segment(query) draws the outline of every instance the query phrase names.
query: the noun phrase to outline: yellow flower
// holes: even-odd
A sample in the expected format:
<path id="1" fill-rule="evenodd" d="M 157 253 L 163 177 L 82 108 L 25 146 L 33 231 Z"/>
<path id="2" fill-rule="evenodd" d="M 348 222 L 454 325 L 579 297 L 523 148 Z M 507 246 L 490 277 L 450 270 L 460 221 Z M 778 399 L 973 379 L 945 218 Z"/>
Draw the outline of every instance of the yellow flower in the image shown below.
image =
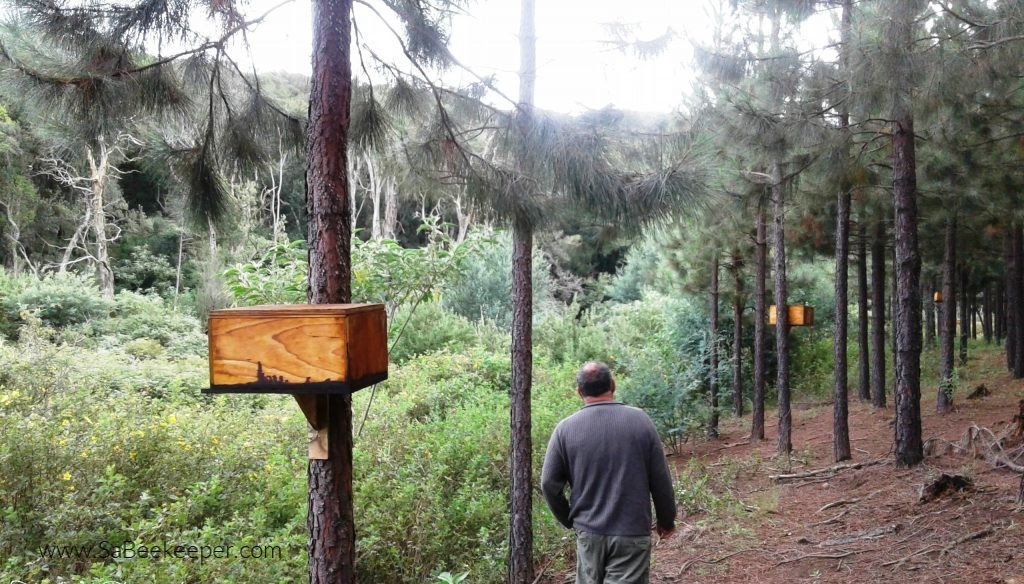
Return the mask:
<path id="1" fill-rule="evenodd" d="M 66 419 L 62 421 L 62 427 L 66 427 L 65 428 L 70 426 L 70 421 Z"/>
<path id="2" fill-rule="evenodd" d="M 98 443 L 98 438 L 95 436 L 91 436 L 91 438 L 90 439 L 92 444 Z"/>
<path id="3" fill-rule="evenodd" d="M 136 431 L 131 432 L 131 436 L 133 436 L 139 438 L 144 438 L 146 433 L 140 430 L 136 430 Z"/>
<path id="4" fill-rule="evenodd" d="M 215 436 L 211 438 L 211 443 L 215 445 L 219 444 L 219 439 Z"/>
<path id="5" fill-rule="evenodd" d="M 135 461 L 136 459 L 137 454 L 135 451 L 131 451 L 129 454 L 130 460 Z"/>
<path id="6" fill-rule="evenodd" d="M 66 481 L 70 481 L 72 477 L 72 476 L 69 472 L 65 472 L 63 475 L 63 480 Z"/>
<path id="7" fill-rule="evenodd" d="M 59 439 L 59 445 L 62 446 L 66 446 L 66 441 L 65 439 L 61 439 L 60 441 Z"/>
<path id="8" fill-rule="evenodd" d="M 75 490 L 75 486 L 73 485 L 69 485 L 68 489 L 69 491 L 73 491 Z"/>
<path id="9" fill-rule="evenodd" d="M 176 423 L 176 417 L 172 414 L 170 415 L 169 415 L 167 419 L 169 423 L 173 424 Z"/>

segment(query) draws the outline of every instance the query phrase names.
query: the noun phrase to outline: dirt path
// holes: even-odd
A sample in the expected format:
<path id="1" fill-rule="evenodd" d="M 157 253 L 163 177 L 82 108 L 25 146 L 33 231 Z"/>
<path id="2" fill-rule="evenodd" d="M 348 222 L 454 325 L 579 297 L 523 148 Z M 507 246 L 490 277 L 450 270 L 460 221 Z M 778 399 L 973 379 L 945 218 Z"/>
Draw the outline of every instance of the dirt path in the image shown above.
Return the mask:
<path id="1" fill-rule="evenodd" d="M 1015 503 L 1021 477 L 1011 471 L 993 469 L 984 461 L 957 455 L 932 456 L 914 470 L 897 470 L 890 461 L 893 411 L 852 403 L 850 424 L 855 463 L 870 463 L 861 468 L 845 470 L 832 477 L 820 476 L 780 483 L 770 480 L 768 475 L 791 472 L 797 473 L 831 466 L 831 404 L 794 408 L 794 452 L 789 463 L 775 456 L 775 424 L 769 420 L 766 442 L 756 446 L 747 443 L 749 416 L 724 426 L 720 440 L 687 445 L 670 460 L 684 477 L 706 472 L 707 483 L 693 487 L 714 492 L 703 504 L 695 492 L 695 506 L 711 509 L 679 517 L 677 537 L 656 545 L 651 583 L 916 582 L 1024 583 L 1024 509 Z M 973 401 L 957 396 L 956 411 L 943 416 L 935 414 L 931 390 L 922 400 L 924 437 L 957 441 L 972 423 L 1000 432 L 1012 421 L 1019 400 L 1024 399 L 1024 382 L 1011 380 L 1001 372 L 999 353 L 983 354 L 967 373 L 966 385 L 973 389 L 982 379 L 992 394 Z M 919 503 L 920 488 L 943 472 L 965 474 L 973 479 L 974 491 L 946 495 L 927 503 Z M 572 582 L 572 573 L 561 575 L 557 582 Z M 715 496 L 732 503 L 715 506 Z"/>

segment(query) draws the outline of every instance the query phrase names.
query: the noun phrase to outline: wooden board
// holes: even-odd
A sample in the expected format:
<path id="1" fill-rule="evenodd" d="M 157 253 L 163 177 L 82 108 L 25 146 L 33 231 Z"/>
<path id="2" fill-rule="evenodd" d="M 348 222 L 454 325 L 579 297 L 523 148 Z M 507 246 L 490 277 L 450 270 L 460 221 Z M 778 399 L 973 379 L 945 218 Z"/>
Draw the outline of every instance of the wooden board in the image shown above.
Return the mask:
<path id="1" fill-rule="evenodd" d="M 383 305 L 282 305 L 220 310 L 211 313 L 208 327 L 211 387 L 205 393 L 266 393 L 321 394 L 354 391 L 387 378 L 387 340 L 386 319 Z"/>

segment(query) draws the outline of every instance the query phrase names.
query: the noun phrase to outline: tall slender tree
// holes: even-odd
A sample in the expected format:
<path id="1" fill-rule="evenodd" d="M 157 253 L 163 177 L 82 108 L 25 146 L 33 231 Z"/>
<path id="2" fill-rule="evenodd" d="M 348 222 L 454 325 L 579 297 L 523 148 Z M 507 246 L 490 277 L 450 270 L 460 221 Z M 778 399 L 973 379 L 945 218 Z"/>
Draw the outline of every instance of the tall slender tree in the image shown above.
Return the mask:
<path id="1" fill-rule="evenodd" d="M 889 3 L 891 26 L 889 35 L 894 57 L 892 72 L 892 113 L 891 117 L 895 248 L 896 269 L 894 276 L 896 283 L 896 295 L 894 299 L 895 373 L 894 399 L 896 408 L 895 441 L 895 457 L 898 466 L 907 467 L 919 464 L 923 459 L 923 447 L 920 408 L 921 299 L 920 290 L 921 259 L 919 254 L 914 117 L 912 106 L 914 27 L 923 2 L 894 0 Z"/>
<path id="2" fill-rule="evenodd" d="M 936 409 L 940 412 L 947 412 L 951 405 L 951 395 L 953 390 L 954 370 L 954 358 L 953 353 L 957 303 L 955 279 L 956 263 L 956 242 L 957 222 L 955 216 L 946 219 L 944 243 L 944 253 L 942 271 L 942 287 L 941 292 L 939 342 L 940 351 L 939 384 L 936 401 Z"/>

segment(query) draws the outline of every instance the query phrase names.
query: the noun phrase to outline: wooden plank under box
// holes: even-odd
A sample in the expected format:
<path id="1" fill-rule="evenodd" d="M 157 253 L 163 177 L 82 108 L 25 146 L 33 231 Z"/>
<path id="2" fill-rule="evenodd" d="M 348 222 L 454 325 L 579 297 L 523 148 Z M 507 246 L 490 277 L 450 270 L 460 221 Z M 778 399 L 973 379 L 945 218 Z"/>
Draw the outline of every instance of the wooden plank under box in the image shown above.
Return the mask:
<path id="1" fill-rule="evenodd" d="M 314 394 L 349 393 L 386 379 L 388 366 L 386 317 L 384 306 L 379 304 L 320 304 L 316 305 L 274 305 L 216 310 L 210 313 L 208 329 L 211 386 L 203 393 L 259 393 Z"/>

